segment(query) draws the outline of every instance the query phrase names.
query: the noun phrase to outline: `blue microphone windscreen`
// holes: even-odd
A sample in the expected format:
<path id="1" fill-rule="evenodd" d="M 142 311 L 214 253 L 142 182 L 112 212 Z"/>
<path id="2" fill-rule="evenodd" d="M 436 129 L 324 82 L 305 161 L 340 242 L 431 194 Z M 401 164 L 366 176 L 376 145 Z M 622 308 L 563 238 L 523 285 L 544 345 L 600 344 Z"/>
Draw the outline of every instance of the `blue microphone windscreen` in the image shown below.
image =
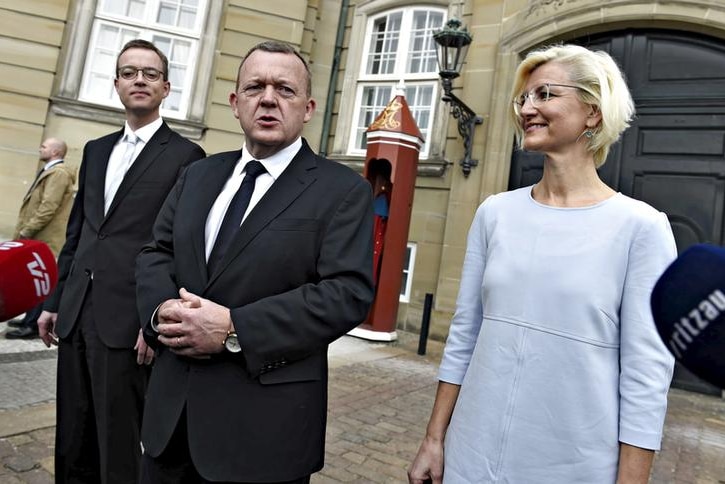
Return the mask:
<path id="1" fill-rule="evenodd" d="M 655 285 L 651 297 L 651 308 L 658 331 L 664 343 L 677 360 L 693 373 L 706 381 L 725 389 L 725 249 L 707 244 L 697 244 L 684 251 L 666 270 Z"/>

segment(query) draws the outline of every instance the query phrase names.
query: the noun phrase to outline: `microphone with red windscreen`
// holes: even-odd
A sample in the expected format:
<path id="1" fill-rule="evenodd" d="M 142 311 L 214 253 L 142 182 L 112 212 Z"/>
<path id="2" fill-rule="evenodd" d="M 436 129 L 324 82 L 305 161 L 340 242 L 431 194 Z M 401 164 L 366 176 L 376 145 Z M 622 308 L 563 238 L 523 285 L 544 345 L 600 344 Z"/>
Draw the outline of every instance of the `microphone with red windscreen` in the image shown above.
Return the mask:
<path id="1" fill-rule="evenodd" d="M 0 242 L 0 321 L 8 320 L 31 309 L 39 304 L 48 297 L 56 285 L 58 276 L 56 259 L 48 245 L 41 241 L 25 239 Z"/>
<path id="2" fill-rule="evenodd" d="M 651 308 L 658 331 L 664 343 L 677 360 L 697 376 L 725 390 L 725 249 L 707 244 L 697 244 L 684 251 L 665 271 L 655 285 L 651 297 Z"/>

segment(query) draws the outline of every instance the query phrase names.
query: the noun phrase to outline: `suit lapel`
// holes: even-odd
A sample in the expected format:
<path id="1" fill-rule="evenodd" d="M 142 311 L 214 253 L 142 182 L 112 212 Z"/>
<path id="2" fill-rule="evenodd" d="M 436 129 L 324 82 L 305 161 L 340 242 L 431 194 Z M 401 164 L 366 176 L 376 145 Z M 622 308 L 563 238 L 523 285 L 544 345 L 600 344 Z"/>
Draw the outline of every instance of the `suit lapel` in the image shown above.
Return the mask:
<path id="1" fill-rule="evenodd" d="M 42 180 L 49 175 L 50 171 L 56 166 L 54 165 L 51 169 L 45 170 L 37 174 L 34 180 L 23 199 L 23 205 L 31 198 L 32 193 Z"/>
<path id="2" fill-rule="evenodd" d="M 167 123 L 163 123 L 147 143 L 131 165 L 120 184 L 106 215 L 106 219 L 110 217 L 120 202 L 125 196 L 133 185 L 139 180 L 144 173 L 167 147 L 172 133 L 166 124 Z"/>
<path id="3" fill-rule="evenodd" d="M 303 141 L 303 146 L 289 165 L 269 189 L 249 214 L 242 224 L 240 232 L 235 236 L 230 245 L 216 272 L 210 276 L 209 285 L 213 282 L 232 260 L 237 257 L 256 236 L 263 229 L 295 200 L 315 181 L 314 170 L 316 166 L 315 155 Z"/>
<path id="4" fill-rule="evenodd" d="M 199 271 L 204 286 L 208 277 L 205 252 L 205 228 L 208 215 L 219 194 L 230 177 L 235 166 L 241 155 L 241 151 L 227 152 L 220 155 L 221 159 L 216 163 L 209 163 L 203 177 L 203 187 L 197 193 L 191 221 L 191 226 L 195 228 L 192 234 L 192 243 Z"/>
<path id="5" fill-rule="evenodd" d="M 111 154 L 116 143 L 123 135 L 123 128 L 121 130 L 105 139 L 94 153 L 89 152 L 86 161 L 87 179 L 85 188 L 88 193 L 97 203 L 92 203 L 86 207 L 89 219 L 94 222 L 94 226 L 99 227 L 104 219 L 104 204 L 105 182 L 106 173 Z"/>

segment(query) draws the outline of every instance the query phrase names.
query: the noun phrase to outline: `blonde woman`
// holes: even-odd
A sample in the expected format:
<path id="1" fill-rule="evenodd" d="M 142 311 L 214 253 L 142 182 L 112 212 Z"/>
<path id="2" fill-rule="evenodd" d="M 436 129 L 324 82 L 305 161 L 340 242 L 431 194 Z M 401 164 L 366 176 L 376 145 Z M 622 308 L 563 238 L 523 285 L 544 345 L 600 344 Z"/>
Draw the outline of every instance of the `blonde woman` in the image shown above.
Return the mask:
<path id="1" fill-rule="evenodd" d="M 666 215 L 644 203 L 615 192 L 600 179 L 595 169 L 604 163 L 610 147 L 626 128 L 634 113 L 633 101 L 619 69 L 608 54 L 572 45 L 560 45 L 530 53 L 517 69 L 511 114 L 520 148 L 545 154 L 543 177 L 535 185 L 488 197 L 478 209 L 470 231 L 457 304 L 439 374 L 440 381 L 426 436 L 409 471 L 409 482 L 484 483 L 560 484 L 577 483 L 647 483 L 655 449 L 659 449 L 674 361 L 658 337 L 649 309 L 649 296 L 655 281 L 676 255 L 675 243 Z"/>

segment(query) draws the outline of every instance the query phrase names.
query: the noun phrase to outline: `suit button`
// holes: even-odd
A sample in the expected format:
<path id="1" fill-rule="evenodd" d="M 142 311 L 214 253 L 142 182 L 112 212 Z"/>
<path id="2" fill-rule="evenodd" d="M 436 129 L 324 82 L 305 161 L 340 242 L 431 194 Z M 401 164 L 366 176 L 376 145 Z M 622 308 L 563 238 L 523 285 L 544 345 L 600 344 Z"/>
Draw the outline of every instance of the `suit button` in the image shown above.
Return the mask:
<path id="1" fill-rule="evenodd" d="M 93 271 L 89 269 L 85 269 L 84 271 L 86 276 L 90 278 L 92 281 L 93 277 Z"/>
<path id="2" fill-rule="evenodd" d="M 103 233 L 99 233 L 98 235 L 98 239 L 101 240 L 105 239 L 107 236 L 107 234 Z"/>

